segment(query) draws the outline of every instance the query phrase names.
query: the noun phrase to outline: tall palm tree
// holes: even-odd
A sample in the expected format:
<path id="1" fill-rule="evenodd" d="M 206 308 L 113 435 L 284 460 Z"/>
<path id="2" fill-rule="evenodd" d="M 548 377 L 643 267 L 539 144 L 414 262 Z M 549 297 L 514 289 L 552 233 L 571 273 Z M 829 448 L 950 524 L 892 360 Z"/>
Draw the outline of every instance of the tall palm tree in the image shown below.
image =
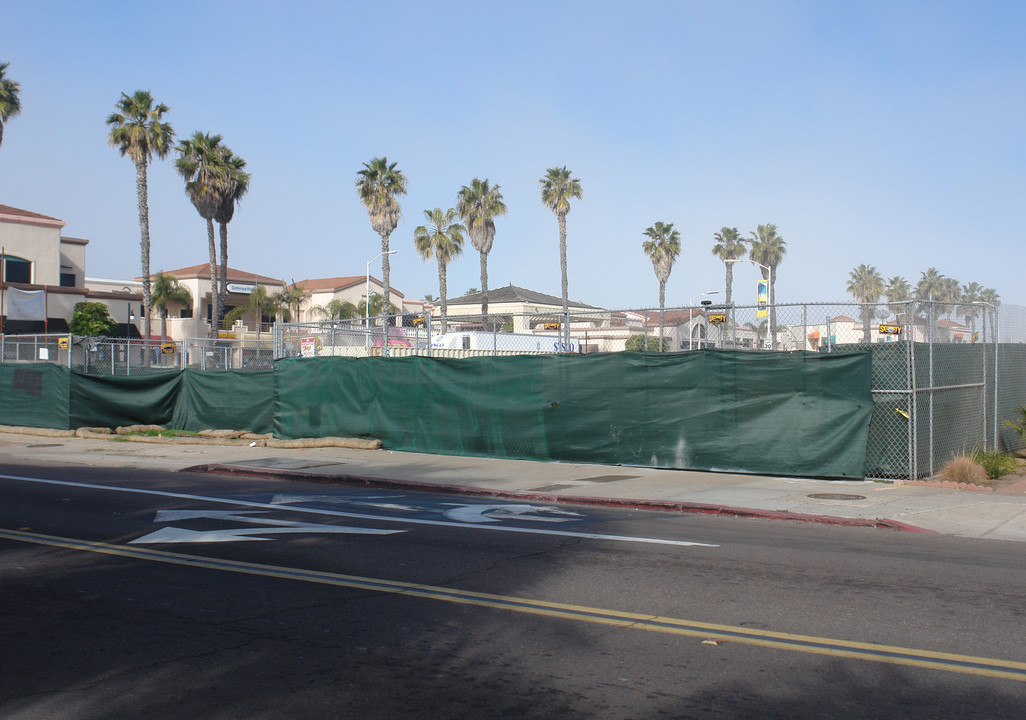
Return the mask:
<path id="1" fill-rule="evenodd" d="M 734 263 L 729 261 L 741 259 L 747 249 L 746 240 L 740 237 L 738 229 L 724 226 L 720 231 L 714 234 L 715 244 L 711 252 L 725 264 L 725 303 L 729 307 L 732 302 L 733 269 Z"/>
<path id="2" fill-rule="evenodd" d="M 886 281 L 884 293 L 888 303 L 903 304 L 900 311 L 895 310 L 895 316 L 899 323 L 904 325 L 908 323 L 910 316 L 908 303 L 911 298 L 911 287 L 908 281 L 902 276 L 894 276 Z"/>
<path id="3" fill-rule="evenodd" d="M 915 291 L 915 298 L 920 301 L 939 300 L 943 294 L 945 286 L 944 283 L 945 276 L 937 271 L 935 267 L 931 267 L 926 271 L 921 273 L 921 277 L 916 286 Z"/>
<path id="4" fill-rule="evenodd" d="M 974 334 L 976 330 L 976 318 L 981 315 L 982 306 L 978 304 L 980 300 L 982 292 L 984 288 L 977 282 L 971 282 L 961 287 L 961 296 L 962 304 L 959 309 L 959 313 L 962 317 L 964 321 L 968 322 Z"/>
<path id="5" fill-rule="evenodd" d="M 222 174 L 218 190 L 219 200 L 213 219 L 219 223 L 220 251 L 219 306 L 224 309 L 227 292 L 227 265 L 228 249 L 227 226 L 233 218 L 236 206 L 249 189 L 250 174 L 245 171 L 246 161 L 242 158 L 233 154 L 227 146 L 221 145 L 219 149 Z"/>
<path id="6" fill-rule="evenodd" d="M 429 225 L 418 226 L 414 233 L 415 248 L 425 262 L 433 257 L 437 260 L 441 310 L 441 332 L 446 333 L 447 327 L 447 265 L 462 254 L 464 244 L 463 227 L 458 221 L 456 211 L 451 208 L 444 211 L 440 207 L 430 211 L 425 210 L 424 215 Z"/>
<path id="7" fill-rule="evenodd" d="M 144 309 L 144 336 L 149 339 L 151 326 L 150 317 L 152 306 L 150 279 L 150 232 L 149 228 L 147 167 L 152 156 L 162 159 L 170 152 L 175 133 L 170 124 L 163 121 L 163 117 L 169 110 L 168 106 L 160 103 L 155 104 L 151 92 L 139 90 L 132 95 L 122 94 L 115 111 L 108 116 L 106 124 L 111 127 L 108 138 L 109 144 L 118 150 L 123 157 L 127 156 L 136 164 L 137 200 L 141 238 L 140 242 Z"/>
<path id="8" fill-rule="evenodd" d="M 220 135 L 211 135 L 197 131 L 192 138 L 181 140 L 177 148 L 179 155 L 176 164 L 176 169 L 186 182 L 185 190 L 200 216 L 206 221 L 209 257 L 212 302 L 213 308 L 209 335 L 215 339 L 223 316 L 222 295 L 219 289 L 217 254 L 213 223 L 220 207 L 224 173 Z"/>
<path id="9" fill-rule="evenodd" d="M 582 199 L 582 189 L 579 179 L 572 177 L 572 172 L 565 166 L 549 168 L 540 180 L 542 202 L 557 216 L 559 229 L 562 297 L 564 318 L 568 313 L 568 285 L 567 262 L 566 233 L 566 217 L 570 210 L 570 199 Z"/>
<path id="10" fill-rule="evenodd" d="M 681 237 L 679 232 L 673 228 L 673 223 L 664 223 L 660 221 L 645 230 L 643 234 L 651 239 L 643 242 L 643 249 L 647 256 L 651 259 L 657 279 L 659 283 L 660 331 L 659 336 L 663 339 L 664 331 L 665 287 L 670 275 L 673 265 L 681 251 Z"/>
<path id="11" fill-rule="evenodd" d="M 9 62 L 0 63 L 0 144 L 2 144 L 4 128 L 9 118 L 19 114 L 21 110 L 20 93 L 20 83 L 5 77 Z"/>
<path id="12" fill-rule="evenodd" d="M 397 167 L 397 163 L 389 164 L 386 157 L 372 159 L 369 163 L 364 163 L 364 168 L 357 172 L 356 186 L 360 198 L 368 213 L 372 227 L 381 237 L 383 297 L 390 298 L 390 270 L 389 237 L 396 227 L 401 216 L 401 207 L 397 198 L 406 194 L 407 179 Z"/>
<path id="13" fill-rule="evenodd" d="M 980 293 L 980 302 L 989 305 L 991 310 L 992 332 L 994 335 L 993 342 L 996 342 L 1000 339 L 996 336 L 997 328 L 995 324 L 997 308 L 1000 304 L 1000 297 L 996 290 L 992 288 L 984 288 Z M 986 320 L 988 313 L 984 312 L 983 332 L 985 341 L 987 336 L 986 329 Z"/>
<path id="14" fill-rule="evenodd" d="M 375 292 L 371 294 L 368 308 L 368 302 L 365 298 L 359 302 L 357 306 L 357 316 L 361 318 L 368 317 L 373 317 L 379 315 L 383 312 L 390 314 L 396 313 L 398 309 L 391 303 L 385 304 L 383 300 L 383 295 Z"/>
<path id="15" fill-rule="evenodd" d="M 487 256 L 492 248 L 495 232 L 494 218 L 505 214 L 507 209 L 502 196 L 499 185 L 491 186 L 488 179 L 482 180 L 474 178 L 469 186 L 463 186 L 457 196 L 457 212 L 467 228 L 473 246 L 480 254 L 482 304 L 481 308 L 482 316 L 486 316 L 488 312 L 488 293 Z"/>
<path id="16" fill-rule="evenodd" d="M 168 315 L 168 305 L 172 303 L 192 307 L 193 297 L 188 287 L 180 284 L 176 277 L 159 271 L 152 283 L 152 304 L 154 308 L 160 311 L 161 323 L 161 335 L 162 341 L 167 339 L 166 322 Z"/>
<path id="17" fill-rule="evenodd" d="M 771 346 L 775 349 L 776 345 L 776 311 L 775 307 L 776 299 L 775 284 L 777 280 L 777 268 L 786 253 L 786 242 L 777 234 L 777 228 L 775 224 L 757 225 L 757 232 L 751 232 L 752 240 L 748 258 L 767 267 L 771 270 L 762 269 L 763 278 L 769 281 L 769 329 Z"/>
<path id="18" fill-rule="evenodd" d="M 860 304 L 860 312 L 863 329 L 863 343 L 867 344 L 871 343 L 871 324 L 874 316 L 875 306 L 884 290 L 884 282 L 876 267 L 862 264 L 849 272 L 849 279 L 846 286 L 846 291 L 857 299 Z"/>
<path id="19" fill-rule="evenodd" d="M 282 313 L 287 321 L 296 322 L 301 322 L 301 305 L 311 294 L 305 290 L 305 285 L 298 284 L 293 280 L 291 284 L 285 287 L 273 296 L 276 302 L 279 303 Z"/>

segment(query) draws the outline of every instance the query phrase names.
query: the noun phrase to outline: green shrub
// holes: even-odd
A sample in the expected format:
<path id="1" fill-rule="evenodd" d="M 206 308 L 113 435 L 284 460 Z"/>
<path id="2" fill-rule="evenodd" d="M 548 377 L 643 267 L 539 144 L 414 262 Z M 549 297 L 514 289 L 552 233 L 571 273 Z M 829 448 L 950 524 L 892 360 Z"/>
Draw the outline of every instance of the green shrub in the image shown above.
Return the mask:
<path id="1" fill-rule="evenodd" d="M 973 451 L 970 456 L 972 460 L 984 468 L 989 478 L 997 478 L 1015 470 L 1018 466 L 1015 460 L 1010 454 L 1000 452 L 995 449 L 990 449 L 982 451 L 978 450 Z"/>

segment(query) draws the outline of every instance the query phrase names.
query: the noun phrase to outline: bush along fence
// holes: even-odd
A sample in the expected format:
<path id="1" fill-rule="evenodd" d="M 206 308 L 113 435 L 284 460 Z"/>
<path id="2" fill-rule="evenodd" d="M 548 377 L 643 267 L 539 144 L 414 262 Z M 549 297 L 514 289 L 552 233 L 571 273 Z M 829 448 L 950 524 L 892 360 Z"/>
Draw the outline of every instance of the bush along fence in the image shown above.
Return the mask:
<path id="1" fill-rule="evenodd" d="M 282 438 L 341 436 L 378 438 L 389 449 L 451 454 L 839 478 L 863 477 L 872 405 L 872 359 L 869 353 L 745 353 L 717 351 L 698 353 L 624 353 L 467 358 L 300 358 L 278 362 L 271 371 L 182 371 L 129 377 L 93 375 L 52 364 L 0 365 L 0 424 L 60 428 L 154 424 L 185 430 L 228 428 L 273 433 Z"/>

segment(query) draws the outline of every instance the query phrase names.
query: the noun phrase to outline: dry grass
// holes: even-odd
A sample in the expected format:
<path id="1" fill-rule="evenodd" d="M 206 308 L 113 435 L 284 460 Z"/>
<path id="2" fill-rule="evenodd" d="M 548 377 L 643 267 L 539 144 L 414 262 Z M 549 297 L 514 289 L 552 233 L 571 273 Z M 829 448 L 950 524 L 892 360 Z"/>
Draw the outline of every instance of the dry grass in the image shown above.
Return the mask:
<path id="1" fill-rule="evenodd" d="M 949 461 L 940 469 L 938 476 L 945 481 L 965 484 L 986 485 L 989 479 L 987 471 L 979 464 L 967 456 L 960 456 Z"/>

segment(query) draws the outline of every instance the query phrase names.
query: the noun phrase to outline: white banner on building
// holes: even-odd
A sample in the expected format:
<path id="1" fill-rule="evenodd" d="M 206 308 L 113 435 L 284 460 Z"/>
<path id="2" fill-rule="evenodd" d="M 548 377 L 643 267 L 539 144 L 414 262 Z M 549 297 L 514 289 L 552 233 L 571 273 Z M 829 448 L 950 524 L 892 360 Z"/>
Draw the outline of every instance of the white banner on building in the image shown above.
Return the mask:
<path id="1" fill-rule="evenodd" d="M 28 291 L 8 287 L 5 292 L 5 314 L 8 320 L 33 320 L 46 321 L 46 302 L 45 291 L 41 290 L 33 291 Z"/>

